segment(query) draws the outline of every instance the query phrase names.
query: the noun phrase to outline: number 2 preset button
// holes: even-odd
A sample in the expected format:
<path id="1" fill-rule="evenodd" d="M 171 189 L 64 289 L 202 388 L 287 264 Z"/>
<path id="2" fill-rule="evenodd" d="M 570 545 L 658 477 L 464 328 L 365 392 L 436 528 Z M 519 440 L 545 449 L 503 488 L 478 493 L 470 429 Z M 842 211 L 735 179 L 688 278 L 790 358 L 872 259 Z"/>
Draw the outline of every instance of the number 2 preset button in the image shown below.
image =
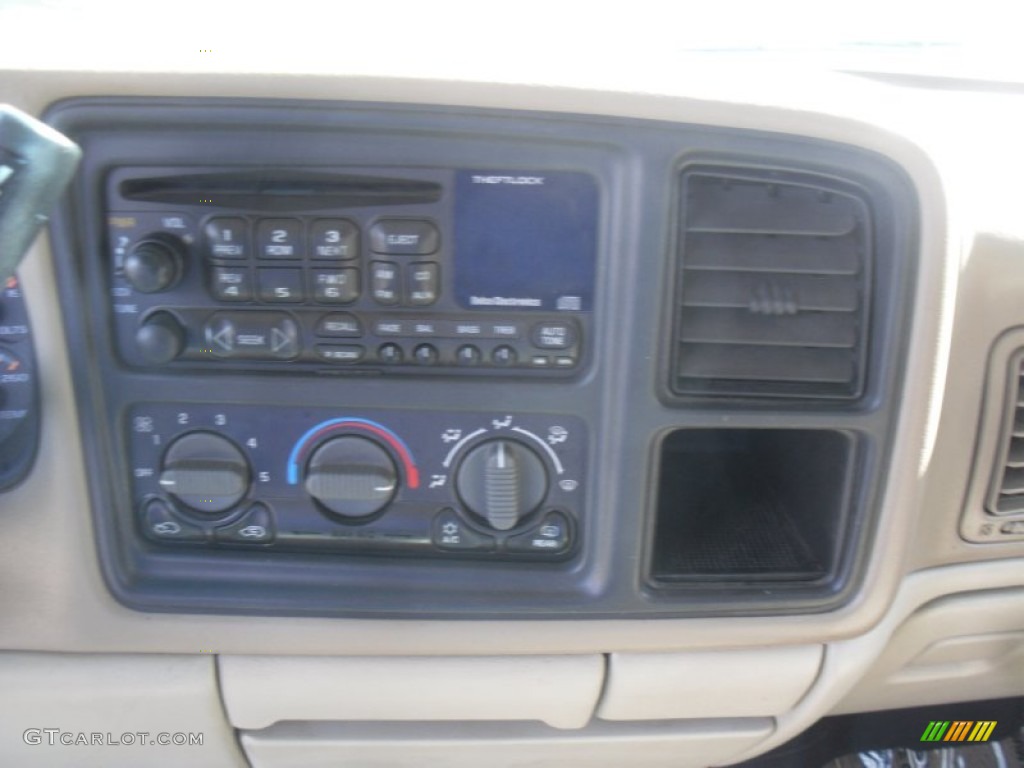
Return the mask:
<path id="1" fill-rule="evenodd" d="M 302 271 L 298 269 L 280 268 L 262 268 L 258 270 L 259 296 L 260 300 L 266 302 L 300 302 L 304 301 Z"/>
<path id="2" fill-rule="evenodd" d="M 257 230 L 257 253 L 260 258 L 273 259 L 296 259 L 302 257 L 302 223 L 297 219 L 264 219 L 259 222 Z"/>

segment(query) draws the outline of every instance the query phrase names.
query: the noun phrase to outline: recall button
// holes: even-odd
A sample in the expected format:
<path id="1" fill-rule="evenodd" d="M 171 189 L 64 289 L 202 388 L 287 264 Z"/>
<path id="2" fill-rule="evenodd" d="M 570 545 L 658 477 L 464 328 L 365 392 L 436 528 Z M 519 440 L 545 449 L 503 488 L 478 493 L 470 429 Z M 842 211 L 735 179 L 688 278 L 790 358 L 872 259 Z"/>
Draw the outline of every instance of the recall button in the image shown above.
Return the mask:
<path id="1" fill-rule="evenodd" d="M 321 336 L 340 337 L 358 337 L 362 335 L 361 323 L 356 316 L 346 313 L 332 313 L 321 318 L 316 327 L 316 334 Z"/>
<path id="2" fill-rule="evenodd" d="M 402 255 L 425 255 L 435 253 L 439 248 L 440 236 L 436 227 L 431 221 L 419 220 L 392 219 L 378 222 L 370 230 L 371 249 L 376 253 Z"/>

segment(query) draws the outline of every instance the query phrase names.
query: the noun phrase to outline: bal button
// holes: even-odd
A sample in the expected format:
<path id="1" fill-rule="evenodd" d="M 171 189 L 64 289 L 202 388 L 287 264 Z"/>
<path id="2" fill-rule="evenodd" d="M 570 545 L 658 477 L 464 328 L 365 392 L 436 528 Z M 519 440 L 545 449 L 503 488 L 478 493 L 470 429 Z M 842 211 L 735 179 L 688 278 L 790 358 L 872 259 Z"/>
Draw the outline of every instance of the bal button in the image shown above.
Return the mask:
<path id="1" fill-rule="evenodd" d="M 421 344 L 416 347 L 413 354 L 415 361 L 419 364 L 429 366 L 434 365 L 438 362 L 439 356 L 438 350 L 432 345 L 428 344 Z"/>

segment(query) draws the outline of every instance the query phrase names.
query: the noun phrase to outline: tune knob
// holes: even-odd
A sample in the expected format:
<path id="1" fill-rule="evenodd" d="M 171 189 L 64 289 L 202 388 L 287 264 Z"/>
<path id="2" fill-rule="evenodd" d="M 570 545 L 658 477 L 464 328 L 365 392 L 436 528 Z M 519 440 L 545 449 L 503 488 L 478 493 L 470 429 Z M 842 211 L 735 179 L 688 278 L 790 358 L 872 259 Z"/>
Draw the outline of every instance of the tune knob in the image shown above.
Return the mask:
<path id="1" fill-rule="evenodd" d="M 184 248 L 180 240 L 172 236 L 157 233 L 139 242 L 124 259 L 123 268 L 126 279 L 138 291 L 145 293 L 157 293 L 173 287 L 181 277 L 184 260 L 183 252 Z"/>
<path id="2" fill-rule="evenodd" d="M 479 444 L 466 455 L 459 467 L 456 479 L 456 488 L 461 499 L 467 508 L 497 530 L 508 530 L 516 526 L 519 520 L 540 506 L 547 494 L 548 477 L 545 465 L 533 450 L 517 440 L 505 439 L 494 439 Z"/>
<path id="3" fill-rule="evenodd" d="M 193 510 L 213 514 L 225 511 L 236 505 L 247 493 L 250 482 L 249 466 L 243 453 L 229 440 L 217 434 L 208 432 L 194 432 L 179 438 L 172 443 L 165 454 L 159 480 L 162 489 Z"/>
<path id="4" fill-rule="evenodd" d="M 397 490 L 398 478 L 396 467 L 387 451 L 370 439 L 350 435 L 330 439 L 318 447 L 309 460 L 306 470 L 305 487 L 307 492 L 329 511 L 346 518 L 359 518 L 371 515 L 381 510 L 391 501 Z"/>
<path id="5" fill-rule="evenodd" d="M 135 338 L 138 351 L 150 364 L 165 364 L 173 360 L 181 353 L 185 346 L 185 330 L 177 319 L 167 311 L 161 311 L 149 315 L 137 329 Z"/>

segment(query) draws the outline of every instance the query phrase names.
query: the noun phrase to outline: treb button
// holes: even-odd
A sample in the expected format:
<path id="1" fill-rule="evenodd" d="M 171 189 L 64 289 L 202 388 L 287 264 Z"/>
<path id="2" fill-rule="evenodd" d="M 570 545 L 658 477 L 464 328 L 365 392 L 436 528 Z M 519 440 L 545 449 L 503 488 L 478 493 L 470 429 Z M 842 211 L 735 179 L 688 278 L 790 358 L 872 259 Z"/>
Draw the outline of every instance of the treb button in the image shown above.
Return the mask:
<path id="1" fill-rule="evenodd" d="M 370 229 L 370 238 L 371 248 L 375 253 L 395 255 L 428 255 L 436 252 L 440 244 L 440 235 L 435 225 L 431 221 L 408 219 L 391 219 L 378 222 Z"/>

